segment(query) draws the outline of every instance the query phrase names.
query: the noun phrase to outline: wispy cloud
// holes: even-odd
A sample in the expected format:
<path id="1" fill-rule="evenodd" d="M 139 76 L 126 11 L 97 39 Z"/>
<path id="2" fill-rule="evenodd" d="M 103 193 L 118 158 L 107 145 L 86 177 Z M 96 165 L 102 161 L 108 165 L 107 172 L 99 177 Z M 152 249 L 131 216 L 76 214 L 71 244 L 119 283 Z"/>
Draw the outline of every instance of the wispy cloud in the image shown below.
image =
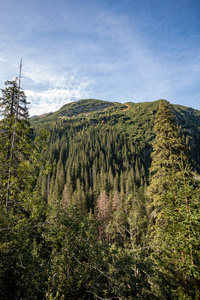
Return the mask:
<path id="1" fill-rule="evenodd" d="M 32 65 L 27 65 L 23 73 L 23 78 L 24 84 L 28 87 L 24 89 L 27 96 L 31 103 L 30 108 L 30 115 L 40 114 L 45 112 L 49 112 L 57 110 L 63 105 L 69 102 L 89 97 L 91 93 L 94 81 L 86 77 L 75 77 L 75 75 L 70 75 L 65 72 L 58 74 L 56 72 L 52 67 L 46 66 L 40 66 L 36 64 L 30 64 Z M 29 89 L 28 86 L 34 86 L 34 89 Z"/>
<path id="2" fill-rule="evenodd" d="M 22 85 L 31 101 L 31 114 L 43 112 L 57 109 L 67 101 L 71 101 L 89 97 L 107 100 L 124 102 L 129 101 L 149 101 L 161 98 L 190 105 L 193 98 L 193 106 L 200 109 L 198 98 L 200 72 L 199 63 L 200 59 L 199 48 L 200 44 L 199 25 L 199 5 L 194 1 L 184 1 L 184 5 L 179 0 L 163 1 L 158 6 L 156 1 L 146 1 L 121 0 L 111 1 L 85 0 L 64 0 L 48 0 L 48 8 L 45 1 L 29 1 L 23 0 L 19 3 L 13 0 L 2 2 L 0 14 L 1 49 L 0 58 L 1 65 L 0 74 L 0 83 L 3 84 L 5 80 L 15 77 L 18 73 L 19 61 L 22 55 L 24 57 Z"/>
<path id="3" fill-rule="evenodd" d="M 118 18 L 117 15 L 105 12 L 105 21 L 101 27 L 99 25 L 99 31 L 103 37 L 104 43 L 109 36 L 110 44 L 112 41 L 113 56 L 108 59 L 107 57 L 102 67 L 101 74 L 106 70 L 105 74 L 109 79 L 105 82 L 104 91 L 107 90 L 106 96 L 111 98 L 114 93 L 119 100 L 132 101 L 149 101 L 164 98 L 170 101 L 180 102 L 187 101 L 186 96 L 187 91 L 191 90 L 191 95 L 195 90 L 195 86 L 198 86 L 199 71 L 198 64 L 199 66 L 200 56 L 196 48 L 192 49 L 185 41 L 185 37 L 179 36 L 176 38 L 167 34 L 166 30 L 169 22 L 167 18 L 166 12 L 162 14 L 163 19 L 159 19 L 159 27 L 156 27 L 156 22 L 153 22 L 154 31 L 151 31 L 152 27 L 152 19 L 146 18 L 144 24 L 147 30 L 144 31 L 141 23 L 136 16 L 130 22 L 130 18 Z M 155 31 L 159 33 L 155 37 Z M 175 35 L 172 29 L 171 34 Z M 195 106 L 200 105 L 196 102 Z"/>

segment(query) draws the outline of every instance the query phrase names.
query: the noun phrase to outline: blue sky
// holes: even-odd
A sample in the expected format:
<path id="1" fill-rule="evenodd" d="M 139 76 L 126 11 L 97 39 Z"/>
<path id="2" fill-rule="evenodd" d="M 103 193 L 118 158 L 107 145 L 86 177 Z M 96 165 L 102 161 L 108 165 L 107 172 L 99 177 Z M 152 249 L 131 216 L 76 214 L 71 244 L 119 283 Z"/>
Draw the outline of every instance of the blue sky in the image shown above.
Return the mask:
<path id="1" fill-rule="evenodd" d="M 22 85 L 30 102 L 30 115 L 58 110 L 63 104 L 81 99 L 90 98 L 122 102 L 140 102 L 166 99 L 172 103 L 192 107 L 200 110 L 200 0 L 54 0 L 0 0 L 0 88 L 4 88 L 4 82 L 18 76 L 20 59 L 23 58 Z"/>

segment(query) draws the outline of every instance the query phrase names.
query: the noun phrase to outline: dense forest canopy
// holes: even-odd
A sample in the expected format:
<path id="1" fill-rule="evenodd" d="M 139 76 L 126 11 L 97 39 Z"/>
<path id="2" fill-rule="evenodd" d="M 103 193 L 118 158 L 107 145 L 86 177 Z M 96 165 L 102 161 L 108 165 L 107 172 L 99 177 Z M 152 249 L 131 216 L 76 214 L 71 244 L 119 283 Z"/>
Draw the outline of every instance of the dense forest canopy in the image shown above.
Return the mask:
<path id="1" fill-rule="evenodd" d="M 200 158 L 198 150 L 200 146 L 200 112 L 183 106 L 172 105 L 165 100 L 141 103 L 127 103 L 123 104 L 91 99 L 82 100 L 65 105 L 58 111 L 29 119 L 27 107 L 26 97 L 17 80 L 7 82 L 0 99 L 0 105 L 3 118 L 0 122 L 1 141 L 0 148 L 0 290 L 0 299 L 180 299 L 200 299 L 200 278 L 199 257 L 200 244 L 199 183 L 196 179 L 200 170 Z"/>
<path id="2" fill-rule="evenodd" d="M 107 194 L 111 199 L 113 193 L 117 192 L 120 194 L 128 193 L 140 187 L 146 188 L 149 182 L 149 169 L 151 162 L 152 142 L 155 136 L 153 129 L 156 111 L 158 110 L 159 101 L 134 104 L 132 103 L 122 104 L 90 99 L 80 101 L 65 105 L 58 112 L 46 116 L 32 118 L 31 122 L 35 128 L 36 132 L 42 127 L 51 132 L 48 147 L 47 159 L 49 164 L 54 166 L 51 171 L 47 180 L 47 176 L 41 173 L 38 180 L 43 188 L 42 192 L 45 200 L 51 202 L 51 198 L 64 197 L 69 197 L 73 203 L 73 194 L 82 188 L 81 194 L 85 197 L 85 207 L 88 211 L 94 207 L 97 198 L 102 190 L 106 190 Z M 199 112 L 185 107 L 176 106 L 172 106 L 172 110 L 176 113 L 176 122 L 180 129 L 180 134 L 187 148 L 189 158 L 194 170 L 199 171 L 200 158 L 198 151 L 200 144 L 199 133 L 200 121 Z"/>

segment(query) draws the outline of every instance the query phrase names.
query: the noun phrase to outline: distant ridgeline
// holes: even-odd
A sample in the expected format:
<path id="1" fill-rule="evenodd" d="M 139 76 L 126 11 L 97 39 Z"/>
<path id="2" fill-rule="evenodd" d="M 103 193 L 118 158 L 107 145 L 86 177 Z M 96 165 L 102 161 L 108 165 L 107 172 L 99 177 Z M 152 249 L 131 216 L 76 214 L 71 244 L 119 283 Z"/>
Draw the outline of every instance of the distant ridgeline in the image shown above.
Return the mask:
<path id="1" fill-rule="evenodd" d="M 43 127 L 50 132 L 48 148 L 46 155 L 47 160 L 45 168 L 50 171 L 41 171 L 37 182 L 38 188 L 42 188 L 42 193 L 44 200 L 50 202 L 54 199 L 62 199 L 69 203 L 76 203 L 82 211 L 89 210 L 94 208 L 97 198 L 102 192 L 106 193 L 111 201 L 114 197 L 122 197 L 134 191 L 140 187 L 146 188 L 149 182 L 149 169 L 151 162 L 152 141 L 155 136 L 153 132 L 154 121 L 155 115 L 158 109 L 159 101 L 139 103 L 127 103 L 123 104 L 98 100 L 88 99 L 64 105 L 61 109 L 55 112 L 31 118 L 31 124 L 35 128 L 36 136 Z M 179 126 L 182 138 L 187 146 L 190 162 L 194 171 L 200 172 L 200 156 L 199 152 L 200 146 L 200 111 L 178 105 L 170 105 L 176 116 L 176 121 Z"/>

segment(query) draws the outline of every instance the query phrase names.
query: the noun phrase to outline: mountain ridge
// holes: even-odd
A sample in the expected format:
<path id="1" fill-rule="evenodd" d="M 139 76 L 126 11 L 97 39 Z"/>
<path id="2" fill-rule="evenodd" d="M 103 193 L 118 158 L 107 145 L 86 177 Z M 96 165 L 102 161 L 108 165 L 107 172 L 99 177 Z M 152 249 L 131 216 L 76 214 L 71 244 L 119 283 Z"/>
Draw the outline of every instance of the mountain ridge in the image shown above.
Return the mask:
<path id="1" fill-rule="evenodd" d="M 40 115 L 35 115 L 31 117 L 32 122 L 33 121 L 37 121 L 39 119 L 43 118 L 46 120 L 48 120 L 50 116 L 54 118 L 59 117 L 72 117 L 79 114 L 84 113 L 98 112 L 105 109 L 113 107 L 116 111 L 116 107 L 117 108 L 121 110 L 128 110 L 133 106 L 137 107 L 138 106 L 142 106 L 146 104 L 153 104 L 158 103 L 161 99 L 153 101 L 139 102 L 138 103 L 132 102 L 126 102 L 122 104 L 123 103 L 96 99 L 92 99 L 88 98 L 90 99 L 83 99 L 65 104 L 60 107 L 61 108 L 56 111 L 47 113 L 44 113 Z M 174 112 L 178 112 L 180 113 L 181 111 L 186 113 L 189 115 L 194 115 L 196 112 L 200 117 L 200 111 L 191 107 L 175 104 L 170 104 L 173 108 Z"/>
<path id="2" fill-rule="evenodd" d="M 144 148 L 150 148 L 155 135 L 153 131 L 154 121 L 155 115 L 158 109 L 160 99 L 155 101 L 135 103 L 129 102 L 122 104 L 118 102 L 113 102 L 95 99 L 83 99 L 81 100 L 65 104 L 58 110 L 54 113 L 44 114 L 31 119 L 31 123 L 33 127 L 40 127 L 42 124 L 48 127 L 48 131 L 56 123 L 56 130 L 60 130 L 64 126 L 72 126 L 83 128 L 90 128 L 91 126 L 96 130 L 100 130 L 101 127 L 108 131 L 111 128 L 120 134 L 124 134 L 133 140 L 133 142 L 142 144 Z M 171 108 L 175 115 L 176 121 L 180 129 L 180 132 L 190 152 L 191 158 L 195 157 L 193 162 L 198 162 L 199 167 L 196 169 L 200 169 L 200 157 L 198 154 L 198 150 L 200 147 L 200 111 L 187 106 L 171 104 Z M 61 136 L 64 133 L 60 133 Z"/>
<path id="3" fill-rule="evenodd" d="M 54 198 L 60 198 L 64 197 L 73 203 L 83 203 L 86 210 L 94 209 L 95 204 L 100 193 L 105 190 L 111 199 L 116 191 L 122 199 L 124 194 L 127 194 L 141 187 L 146 188 L 149 183 L 149 169 L 151 165 L 151 160 L 152 144 L 155 137 L 154 128 L 155 116 L 159 106 L 160 100 L 150 102 L 134 103 L 128 102 L 124 104 L 92 99 L 85 99 L 62 106 L 58 111 L 52 114 L 31 120 L 31 123 L 35 130 L 35 134 L 39 135 L 42 128 L 49 132 L 49 139 L 47 147 L 46 158 L 47 166 L 54 166 L 47 178 L 42 171 L 37 182 L 41 188 L 45 201 L 53 201 Z M 171 105 L 171 108 L 175 114 L 181 137 L 188 150 L 189 163 L 191 164 L 193 170 L 200 174 L 200 157 L 199 153 L 200 145 L 200 111 L 178 105 Z M 77 195 L 80 195 L 79 200 Z"/>

